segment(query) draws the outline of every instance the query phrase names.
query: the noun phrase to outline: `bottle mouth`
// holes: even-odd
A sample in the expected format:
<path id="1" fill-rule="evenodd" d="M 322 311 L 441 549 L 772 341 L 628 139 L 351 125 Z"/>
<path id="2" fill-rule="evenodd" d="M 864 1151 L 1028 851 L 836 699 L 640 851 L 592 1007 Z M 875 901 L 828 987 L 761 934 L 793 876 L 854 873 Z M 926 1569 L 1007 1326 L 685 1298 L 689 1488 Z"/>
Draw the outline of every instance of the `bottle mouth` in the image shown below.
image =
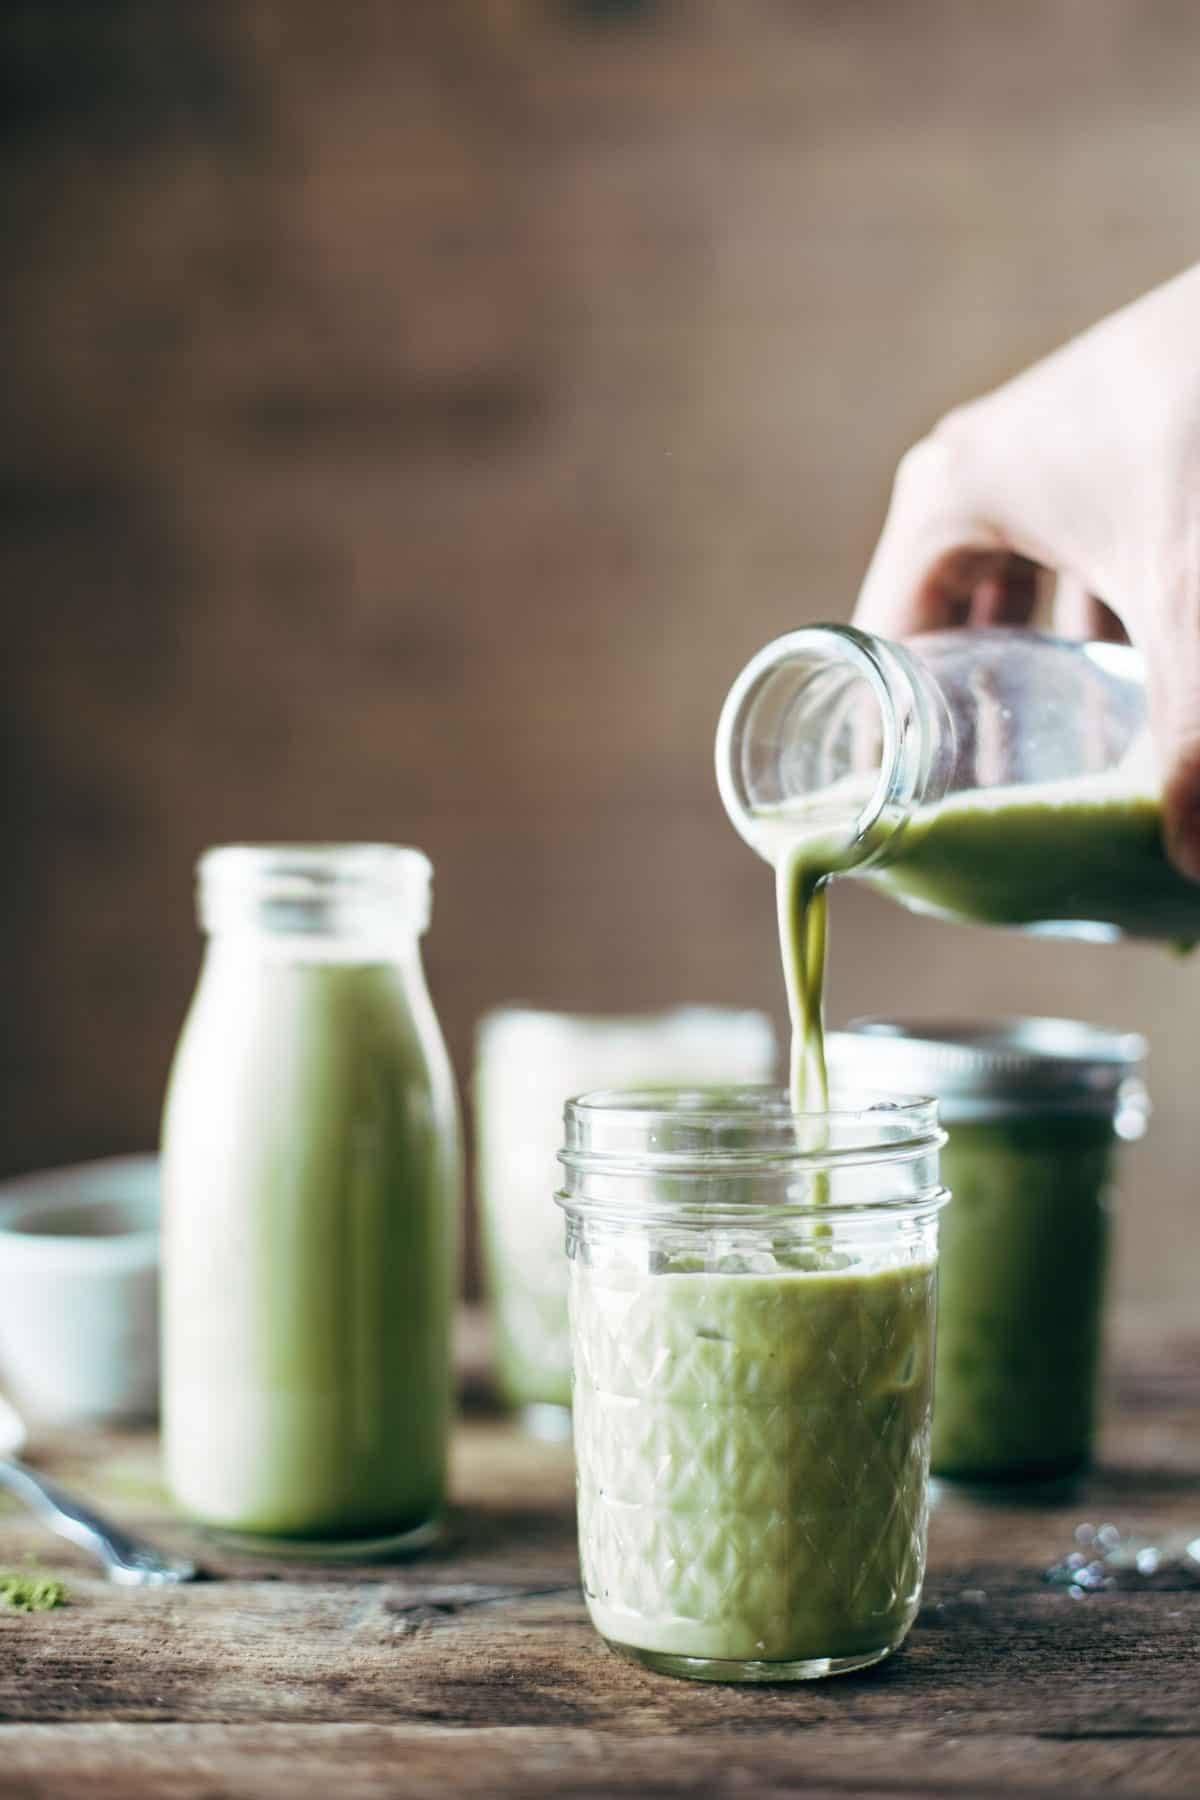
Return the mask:
<path id="1" fill-rule="evenodd" d="M 286 936 L 420 935 L 427 928 L 431 913 L 432 864 L 418 849 L 377 843 L 328 844 L 226 845 L 207 850 L 197 864 L 198 915 L 202 927 L 212 935 L 250 929 Z"/>
<path id="2" fill-rule="evenodd" d="M 819 832 L 842 857 L 844 866 L 870 860 L 913 800 L 927 796 L 933 738 L 927 695 L 915 665 L 903 649 L 846 625 L 805 627 L 774 640 L 757 653 L 735 679 L 722 709 L 716 736 L 716 777 L 722 801 L 737 832 L 761 855 L 773 862 L 776 838 L 800 824 Z"/>

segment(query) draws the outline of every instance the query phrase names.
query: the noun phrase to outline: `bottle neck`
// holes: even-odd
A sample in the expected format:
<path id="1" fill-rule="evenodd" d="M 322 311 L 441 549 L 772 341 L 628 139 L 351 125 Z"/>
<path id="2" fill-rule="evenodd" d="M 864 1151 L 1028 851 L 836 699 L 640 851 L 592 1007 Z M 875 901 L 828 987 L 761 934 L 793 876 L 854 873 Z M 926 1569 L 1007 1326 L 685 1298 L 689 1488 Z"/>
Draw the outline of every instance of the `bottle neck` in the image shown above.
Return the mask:
<path id="1" fill-rule="evenodd" d="M 902 644 L 854 630 L 864 657 L 872 659 L 879 678 L 877 693 L 881 724 L 881 750 L 879 770 L 878 819 L 871 827 L 881 840 L 881 851 L 896 830 L 917 809 L 938 804 L 951 785 L 956 759 L 955 730 L 947 699 L 931 670 Z"/>
<path id="2" fill-rule="evenodd" d="M 413 952 L 429 918 L 431 868 L 419 851 L 384 845 L 284 846 L 234 845 L 207 851 L 198 864 L 198 911 L 201 925 L 217 943 L 255 947 L 260 952 L 322 959 L 346 959 Z"/>
<path id="3" fill-rule="evenodd" d="M 717 778 L 723 801 L 735 828 L 757 851 L 770 857 L 773 839 L 810 825 L 839 850 L 842 868 L 887 859 L 897 831 L 918 807 L 934 803 L 945 793 L 954 763 L 954 732 L 947 702 L 932 674 L 902 646 L 846 626 L 832 625 L 800 629 L 768 644 L 738 676 L 724 705 L 717 733 Z"/>

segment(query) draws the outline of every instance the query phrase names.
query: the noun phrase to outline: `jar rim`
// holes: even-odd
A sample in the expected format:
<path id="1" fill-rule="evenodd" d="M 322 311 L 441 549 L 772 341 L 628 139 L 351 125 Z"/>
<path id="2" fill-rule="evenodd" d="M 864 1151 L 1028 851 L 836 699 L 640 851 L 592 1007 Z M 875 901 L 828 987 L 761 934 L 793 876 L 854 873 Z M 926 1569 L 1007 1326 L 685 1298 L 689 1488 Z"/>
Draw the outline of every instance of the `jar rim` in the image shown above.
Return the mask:
<path id="1" fill-rule="evenodd" d="M 688 1022 L 722 1024 L 743 1019 L 771 1024 L 762 1006 L 726 1006 L 718 1001 L 684 1001 L 676 1006 L 646 1006 L 619 1012 L 587 1012 L 559 1006 L 536 1006 L 526 1001 L 510 1001 L 502 1006 L 490 1006 L 479 1020 L 479 1031 L 493 1030 L 499 1024 L 530 1024 L 534 1026 L 581 1028 L 605 1031 L 612 1026 L 653 1026 Z"/>
<path id="2" fill-rule="evenodd" d="M 794 1112 L 786 1091 L 775 1086 L 737 1086 L 593 1091 L 568 1100 L 564 1110 L 565 1142 L 558 1159 L 569 1173 L 664 1175 L 712 1181 L 715 1177 L 790 1172 L 808 1175 L 874 1163 L 908 1161 L 937 1152 L 945 1142 L 934 1098 L 873 1091 L 835 1092 L 835 1104 L 821 1111 Z"/>
<path id="3" fill-rule="evenodd" d="M 483 1045 L 495 1038 L 526 1034 L 557 1042 L 568 1032 L 603 1038 L 606 1034 L 632 1032 L 649 1035 L 663 1031 L 703 1034 L 709 1028 L 747 1032 L 765 1043 L 768 1037 L 774 1042 L 774 1030 L 769 1017 L 762 1009 L 716 1003 L 687 1003 L 650 1009 L 606 1012 L 570 1011 L 514 1002 L 490 1008 L 480 1019 L 476 1028 L 477 1043 Z"/>

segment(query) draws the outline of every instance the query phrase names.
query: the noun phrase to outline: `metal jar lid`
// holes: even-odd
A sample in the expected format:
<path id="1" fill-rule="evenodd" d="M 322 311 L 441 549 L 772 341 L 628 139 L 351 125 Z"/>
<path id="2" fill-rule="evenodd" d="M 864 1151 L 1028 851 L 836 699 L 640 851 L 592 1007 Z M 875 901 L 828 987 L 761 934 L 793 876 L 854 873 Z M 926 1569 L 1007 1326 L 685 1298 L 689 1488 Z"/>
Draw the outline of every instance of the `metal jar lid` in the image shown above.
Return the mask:
<path id="1" fill-rule="evenodd" d="M 1017 1017 L 970 1023 L 951 1021 L 868 1017 L 854 1020 L 846 1031 L 827 1034 L 827 1052 L 832 1074 L 857 1086 L 936 1095 L 944 1123 L 1051 1113 L 1111 1115 L 1119 1136 L 1134 1138 L 1143 1133 L 1149 1107 L 1140 1072 L 1148 1049 L 1144 1037 L 1066 1019 Z"/>

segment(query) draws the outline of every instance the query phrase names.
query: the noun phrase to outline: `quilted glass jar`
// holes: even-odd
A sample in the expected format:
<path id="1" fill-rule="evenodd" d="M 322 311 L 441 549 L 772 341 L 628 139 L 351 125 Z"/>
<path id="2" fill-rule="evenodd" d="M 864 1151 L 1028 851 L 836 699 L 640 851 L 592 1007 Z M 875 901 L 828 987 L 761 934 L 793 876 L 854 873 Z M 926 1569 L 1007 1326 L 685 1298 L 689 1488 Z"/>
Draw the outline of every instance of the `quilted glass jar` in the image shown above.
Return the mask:
<path id="1" fill-rule="evenodd" d="M 580 1545 L 585 1595 L 594 1625 L 612 1647 L 663 1673 L 738 1682 L 806 1679 L 858 1669 L 884 1658 L 902 1642 L 918 1606 L 924 1570 L 935 1314 L 937 1214 L 947 1197 L 937 1181 L 942 1135 L 932 1100 L 840 1097 L 828 1113 L 795 1115 L 780 1091 L 753 1089 L 593 1093 L 567 1104 L 562 1205 L 566 1213 Z"/>

